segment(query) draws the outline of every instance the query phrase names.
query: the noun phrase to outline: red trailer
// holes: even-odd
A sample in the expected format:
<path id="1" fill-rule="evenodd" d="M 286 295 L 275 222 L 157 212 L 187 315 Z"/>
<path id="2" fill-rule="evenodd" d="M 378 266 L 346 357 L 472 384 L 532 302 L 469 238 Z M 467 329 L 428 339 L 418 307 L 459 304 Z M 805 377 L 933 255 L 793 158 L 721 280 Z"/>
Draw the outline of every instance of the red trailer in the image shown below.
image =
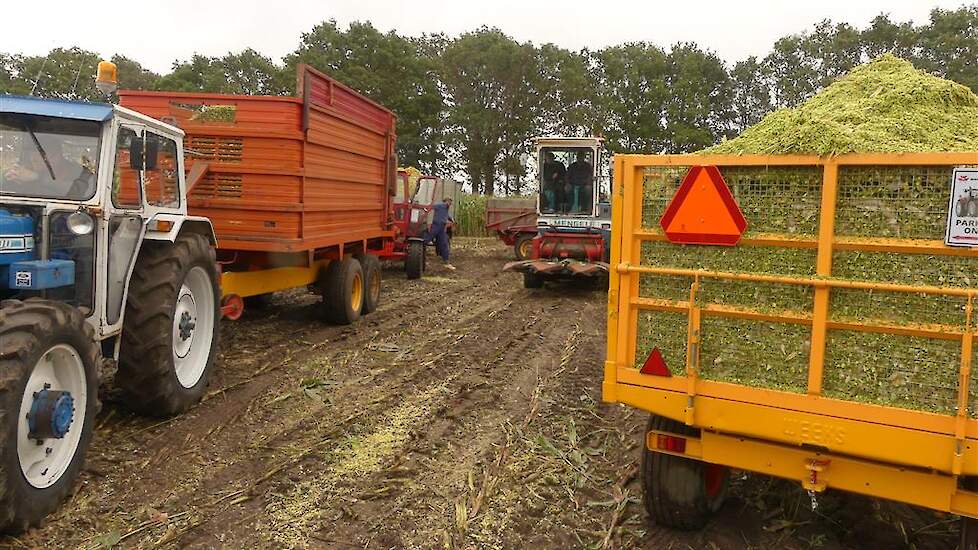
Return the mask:
<path id="1" fill-rule="evenodd" d="M 525 260 L 531 258 L 532 240 L 538 233 L 537 222 L 537 201 L 533 198 L 490 198 L 486 207 L 486 219 L 485 228 L 490 232 L 494 231 L 501 240 L 508 245 L 513 246 L 515 255 L 518 260 Z"/>
<path id="2" fill-rule="evenodd" d="M 391 208 L 396 172 L 394 113 L 311 67 L 299 65 L 296 97 L 129 91 L 120 92 L 120 105 L 181 127 L 184 132 L 189 212 L 211 219 L 217 236 L 218 260 L 221 265 L 224 313 L 235 319 L 243 310 L 243 299 L 308 285 L 323 295 L 323 312 L 330 321 L 348 323 L 376 308 L 380 293 L 380 256 L 392 251 L 394 234 Z"/>

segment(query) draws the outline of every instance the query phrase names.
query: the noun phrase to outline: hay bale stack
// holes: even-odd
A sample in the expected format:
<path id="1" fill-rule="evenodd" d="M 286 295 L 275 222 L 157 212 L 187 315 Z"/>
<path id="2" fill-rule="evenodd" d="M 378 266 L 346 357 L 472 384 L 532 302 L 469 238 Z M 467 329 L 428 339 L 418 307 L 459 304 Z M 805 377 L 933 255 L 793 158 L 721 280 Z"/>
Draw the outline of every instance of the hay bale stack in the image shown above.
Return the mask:
<path id="1" fill-rule="evenodd" d="M 827 155 L 862 152 L 978 151 L 978 97 L 965 87 L 918 70 L 904 60 L 887 55 L 859 67 L 798 107 L 775 112 L 736 138 L 707 149 L 703 153 L 744 154 L 808 154 Z M 948 414 L 955 408 L 960 341 L 831 330 L 827 341 L 823 395 L 845 399 Z M 849 237 L 942 240 L 952 166 L 869 167 L 840 168 L 835 234 Z M 701 377 L 710 379 L 798 393 L 806 392 L 810 342 L 810 327 L 709 316 L 702 317 Z M 821 196 L 821 168 L 788 165 L 784 167 L 728 167 L 720 170 L 749 222 L 748 235 L 766 233 L 807 240 L 816 239 Z M 814 276 L 816 255 L 813 249 L 742 246 L 731 248 L 645 242 L 641 259 L 646 265 L 806 277 Z M 834 321 L 910 326 L 937 325 L 959 331 L 964 324 L 964 299 L 936 296 L 833 289 L 829 317 Z M 836 251 L 833 258 L 833 276 L 846 279 L 971 288 L 978 286 L 978 259 L 971 257 L 936 257 L 921 255 Z M 814 295 L 810 287 L 708 280 L 701 283 L 700 303 L 810 316 Z M 673 372 L 681 375 L 685 363 L 686 316 L 677 313 L 641 312 L 639 318 L 636 366 L 640 366 L 653 347 L 659 347 Z M 687 167 L 650 168 L 645 177 L 643 225 L 656 230 L 663 211 L 676 192 Z M 642 276 L 639 292 L 645 297 L 675 301 L 688 299 L 690 278 Z"/>

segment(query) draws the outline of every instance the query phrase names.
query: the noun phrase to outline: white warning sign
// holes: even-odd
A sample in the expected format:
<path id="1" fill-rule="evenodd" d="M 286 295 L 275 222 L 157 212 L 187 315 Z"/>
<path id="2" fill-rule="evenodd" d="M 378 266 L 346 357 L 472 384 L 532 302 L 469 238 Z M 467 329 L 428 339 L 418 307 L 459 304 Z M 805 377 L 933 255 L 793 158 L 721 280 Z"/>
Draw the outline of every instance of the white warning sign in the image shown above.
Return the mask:
<path id="1" fill-rule="evenodd" d="M 974 247 L 978 246 L 978 168 L 956 168 L 953 172 L 949 205 L 945 243 L 952 246 L 967 246 Z"/>

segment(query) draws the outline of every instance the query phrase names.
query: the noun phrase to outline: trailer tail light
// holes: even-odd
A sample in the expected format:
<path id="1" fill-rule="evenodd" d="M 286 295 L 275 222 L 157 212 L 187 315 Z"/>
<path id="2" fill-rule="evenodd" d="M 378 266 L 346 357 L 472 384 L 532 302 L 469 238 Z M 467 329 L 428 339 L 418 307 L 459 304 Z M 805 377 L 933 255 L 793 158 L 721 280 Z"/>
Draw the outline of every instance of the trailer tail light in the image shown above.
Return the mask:
<path id="1" fill-rule="evenodd" d="M 681 437 L 662 434 L 656 434 L 656 449 L 677 453 L 685 453 L 686 447 L 686 439 Z"/>
<path id="2" fill-rule="evenodd" d="M 649 355 L 643 366 L 640 370 L 641 375 L 642 374 L 666 377 L 672 377 L 671 372 L 666 364 L 658 347 L 655 347 Z"/>

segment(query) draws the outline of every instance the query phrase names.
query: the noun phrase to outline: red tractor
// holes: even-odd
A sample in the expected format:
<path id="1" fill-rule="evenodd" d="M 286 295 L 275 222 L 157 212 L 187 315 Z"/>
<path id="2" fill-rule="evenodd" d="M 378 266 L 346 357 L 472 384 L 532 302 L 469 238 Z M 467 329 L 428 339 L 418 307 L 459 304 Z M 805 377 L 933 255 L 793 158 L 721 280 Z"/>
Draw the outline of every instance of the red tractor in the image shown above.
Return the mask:
<path id="1" fill-rule="evenodd" d="M 392 207 L 393 222 L 395 234 L 392 250 L 383 256 L 384 260 L 404 261 L 407 279 L 416 279 L 421 277 L 425 268 L 425 253 L 424 238 L 431 222 L 431 212 L 433 205 L 447 198 L 452 198 L 453 202 L 450 212 L 454 218 L 454 209 L 461 193 L 461 186 L 455 181 L 437 177 L 421 175 L 414 182 L 408 170 L 399 170 L 396 192 Z M 452 225 L 448 226 L 448 235 L 452 236 Z"/>
<path id="2" fill-rule="evenodd" d="M 583 138 L 550 137 L 536 139 L 540 191 L 537 204 L 537 235 L 531 240 L 530 258 L 506 264 L 503 269 L 523 273 L 525 288 L 541 288 L 547 280 L 588 278 L 597 281 L 606 279 L 609 268 L 611 221 L 607 179 L 602 173 L 603 139 L 594 137 Z"/>

